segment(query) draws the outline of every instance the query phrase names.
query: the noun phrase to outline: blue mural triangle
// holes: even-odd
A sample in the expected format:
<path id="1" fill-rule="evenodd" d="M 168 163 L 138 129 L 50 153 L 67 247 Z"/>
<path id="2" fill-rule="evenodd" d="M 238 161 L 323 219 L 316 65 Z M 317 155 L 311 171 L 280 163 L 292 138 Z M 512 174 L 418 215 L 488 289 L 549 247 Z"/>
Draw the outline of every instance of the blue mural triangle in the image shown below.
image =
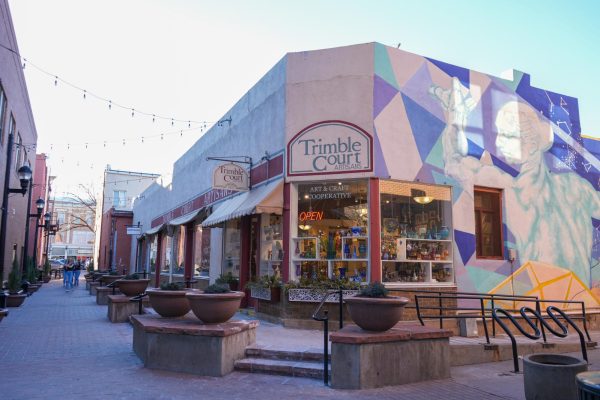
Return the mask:
<path id="1" fill-rule="evenodd" d="M 465 266 L 467 271 L 476 288 L 477 292 L 483 293 L 487 293 L 506 279 L 506 276 L 500 274 L 496 272 L 492 272 L 484 270 L 483 269 L 471 266 Z"/>
<path id="2" fill-rule="evenodd" d="M 467 69 L 450 64 L 430 58 L 426 58 L 431 62 L 447 74 L 452 77 L 457 77 L 465 88 L 470 88 L 470 78 L 469 80 L 470 73 L 469 69 Z"/>
<path id="3" fill-rule="evenodd" d="M 474 253 L 476 249 L 475 235 L 470 233 L 465 232 L 458 230 L 454 230 L 454 238 L 462 260 L 465 266 Z"/>
<path id="4" fill-rule="evenodd" d="M 468 147 L 467 154 L 480 160 L 483 154 L 484 150 L 483 148 L 470 139 L 467 139 L 468 145 Z"/>
<path id="5" fill-rule="evenodd" d="M 513 177 L 516 177 L 520 172 L 509 165 L 497 157 L 490 153 L 492 160 L 493 164 L 497 167 L 499 168 Z"/>
<path id="6" fill-rule="evenodd" d="M 441 169 L 444 169 L 445 164 L 443 158 L 443 152 L 442 135 L 440 135 L 434 146 L 427 157 L 425 161 L 426 163 Z"/>
<path id="7" fill-rule="evenodd" d="M 421 159 L 424 163 L 439 137 L 446 126 L 447 125 L 407 96 L 402 93 L 402 97 L 405 107 L 406 112 Z"/>
<path id="8" fill-rule="evenodd" d="M 397 89 L 399 88 L 393 69 L 390 62 L 388 52 L 386 46 L 379 43 L 375 43 L 374 48 L 374 73 L 379 76 L 383 79 L 388 83 Z"/>
<path id="9" fill-rule="evenodd" d="M 454 179 L 450 177 L 436 171 L 432 170 L 433 179 L 436 184 L 444 185 L 448 185 L 452 186 L 452 202 L 455 203 L 463 192 L 461 185 Z"/>
<path id="10" fill-rule="evenodd" d="M 375 75 L 374 80 L 374 88 L 373 111 L 373 117 L 376 118 L 381 111 L 385 108 L 398 92 L 398 90 L 383 79 L 377 75 Z"/>
<path id="11" fill-rule="evenodd" d="M 378 135 L 375 128 L 374 143 L 374 158 L 375 172 L 376 176 L 389 176 L 386 162 L 383 153 Z"/>

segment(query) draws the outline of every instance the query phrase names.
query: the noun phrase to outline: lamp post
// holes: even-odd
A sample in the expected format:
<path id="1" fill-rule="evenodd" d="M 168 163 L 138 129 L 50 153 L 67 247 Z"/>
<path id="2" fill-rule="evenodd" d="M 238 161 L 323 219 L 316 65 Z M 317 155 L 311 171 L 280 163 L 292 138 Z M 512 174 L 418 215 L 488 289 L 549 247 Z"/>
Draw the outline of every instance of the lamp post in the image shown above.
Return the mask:
<path id="1" fill-rule="evenodd" d="M 14 142 L 14 134 L 10 133 L 8 136 L 7 149 L 7 157 L 3 193 L 0 228 L 0 280 L 4 281 L 4 269 L 6 238 L 6 232 L 8 212 L 8 201 L 10 193 L 21 193 L 24 197 L 27 192 L 27 188 L 32 176 L 31 168 L 26 165 L 21 166 L 17 172 L 20 182 L 21 189 L 15 189 L 9 188 L 11 173 L 12 149 Z M 29 209 L 29 203 L 26 208 Z"/>
<path id="2" fill-rule="evenodd" d="M 50 259 L 49 258 L 48 251 L 49 244 L 49 240 L 51 235 L 55 235 L 59 228 L 59 224 L 52 224 L 50 223 L 51 219 L 52 216 L 50 212 L 46 212 L 44 215 L 43 220 L 44 218 L 44 224 L 39 226 L 39 227 L 43 227 L 43 228 L 46 232 L 45 252 L 46 256 L 46 260 Z"/>
<path id="3" fill-rule="evenodd" d="M 24 256 L 22 262 L 22 274 L 25 275 L 26 267 L 27 267 L 25 263 L 28 257 L 29 235 L 30 222 L 29 219 L 32 218 L 36 218 L 36 226 L 34 242 L 34 247 L 33 262 L 34 268 L 37 268 L 36 262 L 37 244 L 37 235 L 38 221 L 42 214 L 45 204 L 45 200 L 39 197 L 36 201 L 36 213 L 28 213 L 26 219 L 25 231 L 24 248 Z M 28 204 L 32 203 L 31 202 L 31 195 L 33 184 L 31 179 L 29 187 L 29 199 Z"/>

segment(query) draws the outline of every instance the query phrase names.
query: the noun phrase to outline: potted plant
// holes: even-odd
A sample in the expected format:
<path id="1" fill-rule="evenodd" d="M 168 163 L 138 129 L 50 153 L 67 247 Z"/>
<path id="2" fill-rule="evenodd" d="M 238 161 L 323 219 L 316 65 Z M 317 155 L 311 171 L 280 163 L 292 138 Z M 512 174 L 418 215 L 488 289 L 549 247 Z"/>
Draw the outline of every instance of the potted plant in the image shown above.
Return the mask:
<path id="1" fill-rule="evenodd" d="M 358 295 L 345 299 L 351 319 L 360 327 L 365 330 L 374 331 L 385 331 L 392 328 L 401 319 L 404 306 L 410 301 L 404 297 L 388 296 L 388 291 L 382 283 L 376 282 L 362 288 Z"/>
<path id="2" fill-rule="evenodd" d="M 37 275 L 36 270 L 33 264 L 33 260 L 31 258 L 27 258 L 26 269 L 26 278 L 29 283 L 28 287 L 27 288 L 28 293 L 33 293 L 37 291 L 41 286 L 42 285 L 37 283 Z"/>
<path id="3" fill-rule="evenodd" d="M 8 285 L 7 285 L 9 293 L 6 300 L 6 307 L 19 307 L 24 301 L 26 297 L 26 294 L 22 294 L 21 287 L 21 279 L 18 260 L 15 258 L 13 261 L 13 266 L 8 278 Z"/>
<path id="4" fill-rule="evenodd" d="M 298 281 L 290 281 L 284 285 L 284 289 L 288 296 L 288 301 L 293 302 L 321 302 L 324 295 L 331 290 L 338 290 L 342 289 L 342 294 L 344 298 L 358 294 L 360 287 L 360 283 L 352 281 L 345 277 L 333 279 L 314 279 L 302 278 Z M 332 303 L 339 302 L 338 295 L 332 295 L 326 301 Z"/>
<path id="5" fill-rule="evenodd" d="M 202 292 L 188 292 L 186 296 L 192 311 L 198 319 L 207 324 L 213 324 L 226 322 L 236 313 L 240 306 L 241 301 L 245 296 L 244 292 L 231 291 L 228 286 L 221 284 L 214 284 L 209 286 Z"/>
<path id="6" fill-rule="evenodd" d="M 228 274 L 222 274 L 216 279 L 215 283 L 221 285 L 228 285 L 230 290 L 234 291 L 238 290 L 239 284 L 239 280 L 238 278 L 233 276 L 231 272 L 226 273 Z"/>
<path id="7" fill-rule="evenodd" d="M 121 293 L 122 293 L 126 296 L 132 297 L 142 293 L 145 291 L 151 279 L 141 279 L 137 273 L 133 273 L 126 276 L 124 278 L 117 281 L 117 285 Z"/>
<path id="8" fill-rule="evenodd" d="M 51 267 L 50 263 L 48 259 L 46 259 L 43 269 L 43 279 L 44 283 L 46 283 L 50 282 L 51 278 Z"/>
<path id="9" fill-rule="evenodd" d="M 181 283 L 177 282 L 165 283 L 161 284 L 160 289 L 149 289 L 145 291 L 148 295 L 150 304 L 157 313 L 163 317 L 171 318 L 174 317 L 180 317 L 186 314 L 190 311 L 190 305 L 186 297 L 186 291 Z"/>
<path id="10" fill-rule="evenodd" d="M 106 285 L 107 285 L 117 280 L 123 279 L 125 275 L 120 274 L 118 271 L 112 270 L 106 275 L 104 275 L 100 278 L 102 282 Z"/>
<path id="11" fill-rule="evenodd" d="M 262 275 L 259 279 L 255 281 L 251 281 L 247 283 L 245 288 L 250 290 L 250 296 L 254 298 L 274 302 L 280 302 L 280 296 L 282 283 L 280 277 L 275 275 L 270 276 L 268 275 Z"/>

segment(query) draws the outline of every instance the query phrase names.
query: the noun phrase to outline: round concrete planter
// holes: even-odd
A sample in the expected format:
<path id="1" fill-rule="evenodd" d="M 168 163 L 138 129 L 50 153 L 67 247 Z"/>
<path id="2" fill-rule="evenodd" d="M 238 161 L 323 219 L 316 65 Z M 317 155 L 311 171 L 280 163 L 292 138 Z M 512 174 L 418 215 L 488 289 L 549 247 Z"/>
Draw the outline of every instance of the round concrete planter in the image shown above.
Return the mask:
<path id="1" fill-rule="evenodd" d="M 52 277 L 48 275 L 44 275 L 43 278 L 43 282 L 46 283 L 50 282 L 51 278 Z"/>
<path id="2" fill-rule="evenodd" d="M 24 299 L 28 296 L 25 294 L 8 294 L 7 298 L 6 299 L 6 306 L 9 307 L 20 307 L 23 303 L 26 300 Z"/>
<path id="3" fill-rule="evenodd" d="M 106 285 L 107 285 L 117 280 L 124 278 L 124 275 L 104 275 L 99 279 Z"/>
<path id="4" fill-rule="evenodd" d="M 34 292 L 38 291 L 41 286 L 41 284 L 30 284 L 27 288 L 28 293 L 36 293 Z"/>
<path id="5" fill-rule="evenodd" d="M 576 374 L 587 371 L 588 366 L 586 362 L 577 358 L 558 354 L 531 354 L 523 358 L 525 396 L 527 400 L 562 399 L 573 399 L 577 398 Z"/>
<path id="6" fill-rule="evenodd" d="M 401 319 L 404 306 L 410 301 L 404 297 L 394 297 L 376 298 L 353 296 L 345 299 L 352 320 L 360 327 L 365 330 L 372 331 L 384 331 L 390 329 Z"/>
<path id="7" fill-rule="evenodd" d="M 197 293 L 187 293 L 186 296 L 192 310 L 198 319 L 207 324 L 213 324 L 226 322 L 236 313 L 240 306 L 241 301 L 246 295 L 242 292 L 218 293 L 210 294 L 199 292 Z"/>
<path id="8" fill-rule="evenodd" d="M 160 315 L 167 318 L 180 317 L 186 314 L 190 311 L 190 305 L 186 297 L 187 290 L 175 290 L 177 291 L 154 289 L 149 289 L 145 291 L 148 295 L 150 304 L 155 311 Z"/>
<path id="9" fill-rule="evenodd" d="M 143 293 L 146 289 L 151 279 L 134 279 L 130 280 L 122 279 L 117 282 L 117 286 L 121 293 L 127 296 L 131 297 Z"/>

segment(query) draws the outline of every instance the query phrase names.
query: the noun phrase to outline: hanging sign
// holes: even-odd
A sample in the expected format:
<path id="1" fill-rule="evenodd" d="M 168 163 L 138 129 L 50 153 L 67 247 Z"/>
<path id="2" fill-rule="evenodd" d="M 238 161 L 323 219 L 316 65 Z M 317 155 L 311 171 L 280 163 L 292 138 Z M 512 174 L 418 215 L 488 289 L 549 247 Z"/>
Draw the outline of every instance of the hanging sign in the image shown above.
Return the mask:
<path id="1" fill-rule="evenodd" d="M 223 164 L 216 167 L 213 173 L 213 189 L 226 189 L 238 191 L 247 191 L 249 186 L 249 180 L 247 171 L 242 167 L 233 163 L 226 163 L 228 164 Z"/>
<path id="2" fill-rule="evenodd" d="M 127 235 L 141 235 L 141 229 L 142 229 L 141 225 L 126 225 L 126 231 Z"/>
<path id="3" fill-rule="evenodd" d="M 372 137 L 365 131 L 356 125 L 341 121 L 324 121 L 308 126 L 301 131 L 288 143 L 288 175 L 311 175 L 334 174 L 358 172 L 368 172 L 373 170 L 372 163 Z"/>

